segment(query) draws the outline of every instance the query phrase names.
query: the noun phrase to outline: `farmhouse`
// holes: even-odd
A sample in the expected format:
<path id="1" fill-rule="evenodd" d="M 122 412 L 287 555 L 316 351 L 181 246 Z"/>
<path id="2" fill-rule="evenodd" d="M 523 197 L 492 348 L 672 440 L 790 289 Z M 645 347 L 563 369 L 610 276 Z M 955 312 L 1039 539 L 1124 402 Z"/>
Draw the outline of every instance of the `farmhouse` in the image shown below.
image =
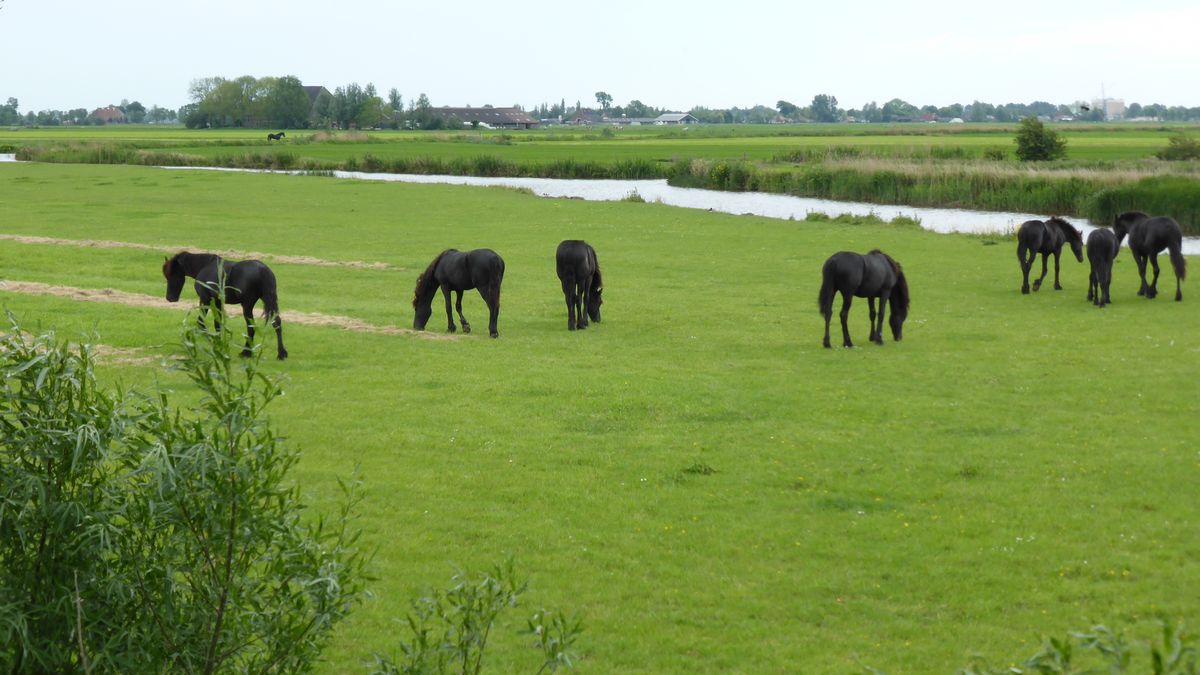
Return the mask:
<path id="1" fill-rule="evenodd" d="M 121 123 L 126 123 L 126 118 L 125 114 L 119 107 L 111 106 L 99 108 L 91 112 L 91 116 L 102 121 L 106 124 Z"/>
<path id="2" fill-rule="evenodd" d="M 665 113 L 653 118 L 631 118 L 627 117 L 615 118 L 603 118 L 603 123 L 621 126 L 664 125 L 694 124 L 699 121 L 689 113 Z"/>
<path id="3" fill-rule="evenodd" d="M 433 113 L 441 117 L 447 122 L 453 119 L 461 120 L 464 124 L 473 126 L 481 124 L 485 124 L 493 128 L 520 129 L 527 129 L 537 126 L 540 122 L 517 108 L 499 108 L 485 107 L 481 108 L 463 107 L 437 107 L 430 109 Z"/>
<path id="4" fill-rule="evenodd" d="M 318 124 L 320 116 L 319 112 L 321 108 L 321 101 L 324 100 L 332 101 L 332 95 L 325 87 L 317 85 L 318 86 L 303 86 L 303 89 L 308 97 L 309 103 L 309 114 L 308 116 L 310 124 Z"/>

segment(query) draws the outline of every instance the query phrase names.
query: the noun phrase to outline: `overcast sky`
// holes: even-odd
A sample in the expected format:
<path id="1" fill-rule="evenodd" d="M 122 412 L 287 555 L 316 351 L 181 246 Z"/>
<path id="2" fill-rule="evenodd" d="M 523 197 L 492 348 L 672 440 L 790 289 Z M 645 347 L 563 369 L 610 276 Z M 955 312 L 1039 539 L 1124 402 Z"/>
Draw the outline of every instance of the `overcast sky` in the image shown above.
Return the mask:
<path id="1" fill-rule="evenodd" d="M 606 91 L 619 106 L 635 99 L 659 108 L 774 106 L 781 99 L 806 106 L 816 94 L 834 95 L 843 109 L 900 98 L 916 105 L 1090 100 L 1102 94 L 1144 104 L 1200 106 L 1200 58 L 1194 33 L 1200 28 L 1200 3 L 1195 0 L 1096 0 L 1089 3 L 1015 0 L 1001 2 L 834 0 L 811 5 L 795 0 L 744 2 L 621 0 L 503 3 L 467 0 L 0 0 L 0 101 L 17 97 L 21 111 L 99 107 L 125 99 L 174 109 L 188 102 L 188 84 L 196 78 L 295 75 L 306 85 L 374 84 L 382 96 L 395 86 L 407 101 L 424 92 L 436 106 L 558 103 L 595 105 L 595 92 Z"/>

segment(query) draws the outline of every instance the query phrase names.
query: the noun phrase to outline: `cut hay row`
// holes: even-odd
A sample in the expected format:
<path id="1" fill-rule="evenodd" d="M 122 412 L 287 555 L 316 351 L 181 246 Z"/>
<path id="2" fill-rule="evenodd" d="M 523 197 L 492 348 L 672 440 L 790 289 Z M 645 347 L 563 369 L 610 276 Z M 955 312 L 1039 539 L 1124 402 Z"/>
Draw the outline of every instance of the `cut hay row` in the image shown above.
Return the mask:
<path id="1" fill-rule="evenodd" d="M 232 260 L 258 259 L 288 264 L 373 270 L 401 270 L 405 269 L 380 262 L 326 260 L 310 256 L 297 256 L 281 255 L 251 251 L 225 250 L 208 251 Z M 68 246 L 88 248 L 121 248 L 174 253 L 182 250 L 201 251 L 204 247 L 188 246 L 165 246 L 107 240 L 96 240 L 88 239 L 80 240 L 10 234 L 0 234 L 0 240 L 10 241 L 26 244 Z"/>
<path id="2" fill-rule="evenodd" d="M 78 301 L 120 304 L 125 306 L 186 311 L 196 309 L 196 305 L 191 303 L 170 303 L 164 298 L 106 288 L 102 289 L 91 289 L 24 281 L 0 280 L 0 292 L 5 292 L 62 297 Z M 381 326 L 351 317 L 310 312 L 284 311 L 281 316 L 285 323 L 321 327 L 334 327 L 349 331 L 393 335 L 410 335 L 430 339 L 456 339 L 458 335 L 433 333 L 394 326 Z"/>

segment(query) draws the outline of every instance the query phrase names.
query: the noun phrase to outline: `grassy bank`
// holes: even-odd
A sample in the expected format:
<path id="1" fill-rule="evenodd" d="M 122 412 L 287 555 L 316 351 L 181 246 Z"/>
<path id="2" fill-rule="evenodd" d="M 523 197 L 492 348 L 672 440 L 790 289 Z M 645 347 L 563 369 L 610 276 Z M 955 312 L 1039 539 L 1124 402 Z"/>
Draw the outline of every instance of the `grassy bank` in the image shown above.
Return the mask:
<path id="1" fill-rule="evenodd" d="M 1042 167 L 1003 162 L 928 160 L 891 160 L 868 157 L 835 158 L 785 166 L 697 160 L 676 163 L 669 179 L 672 185 L 723 190 L 769 192 L 847 201 L 1070 215 L 1087 218 L 1097 223 L 1109 223 L 1120 212 L 1131 210 L 1173 215 L 1188 234 L 1200 234 L 1200 167 L 1196 163 L 1172 164 L 1148 162 L 1101 166 L 1078 163 Z"/>
<path id="2" fill-rule="evenodd" d="M 443 585 L 455 566 L 478 570 L 513 555 L 532 581 L 529 603 L 493 632 L 489 672 L 530 672 L 523 617 L 541 606 L 578 610 L 584 619 L 580 673 L 855 672 L 865 663 L 887 672 L 955 672 L 975 650 L 996 660 L 1037 651 L 1039 638 L 1103 621 L 1150 635 L 1156 613 L 1195 618 L 1188 589 L 1200 575 L 1197 439 L 1200 407 L 1192 396 L 1200 337 L 1199 293 L 1185 283 L 1183 303 L 1138 299 L 1135 267 L 1124 253 L 1116 263 L 1112 305 L 1100 311 L 1086 302 L 1086 266 L 1064 260 L 1063 291 L 1021 295 L 1012 239 L 934 235 L 909 227 L 778 221 L 641 204 L 539 199 L 510 190 L 337 181 L 320 177 L 153 170 L 144 167 L 0 164 L 0 233 L 387 263 L 379 270 L 275 262 L 290 360 L 266 366 L 288 378 L 271 414 L 282 435 L 304 452 L 295 479 L 321 509 L 338 495 L 336 480 L 360 464 L 367 491 L 360 522 L 376 554 L 372 598 L 339 633 L 321 673 L 361 672 L 371 652 L 396 650 L 409 598 L 428 585 Z M 477 335 L 435 340 L 301 324 L 288 313 L 336 313 L 383 326 L 410 326 L 414 278 L 447 246 L 495 248 L 507 261 L 498 341 Z M 27 329 L 54 327 L 66 338 L 96 333 L 101 341 L 152 361 L 108 360 L 103 378 L 131 386 L 159 381 L 180 396 L 192 395 L 182 374 L 153 362 L 178 355 L 179 311 L 16 292 L 0 283 L 0 306 L 16 311 Z M 835 250 L 885 249 L 904 265 L 914 299 L 903 343 L 824 351 L 816 300 L 821 264 Z M 0 239 L 0 279 L 163 296 L 162 251 Z M 605 274 L 604 322 L 570 334 L 552 258 L 556 244 L 579 237 L 595 245 Z M 866 345 L 866 303 L 855 301 L 851 334 Z M 478 326 L 484 303 L 468 293 L 463 310 Z"/>

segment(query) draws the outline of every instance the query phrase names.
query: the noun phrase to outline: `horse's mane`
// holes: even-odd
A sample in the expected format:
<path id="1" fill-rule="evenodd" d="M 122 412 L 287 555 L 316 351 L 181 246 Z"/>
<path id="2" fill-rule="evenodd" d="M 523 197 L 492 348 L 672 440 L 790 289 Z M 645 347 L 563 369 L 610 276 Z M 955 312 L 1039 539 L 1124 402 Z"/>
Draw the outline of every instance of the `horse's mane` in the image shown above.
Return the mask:
<path id="1" fill-rule="evenodd" d="M 418 277 L 414 291 L 413 306 L 417 307 L 422 298 L 431 296 L 437 285 L 434 272 L 439 261 L 446 255 L 458 249 L 447 249 L 440 253 Z"/>
<path id="2" fill-rule="evenodd" d="M 890 301 L 892 304 L 892 311 L 896 312 L 897 308 L 903 308 L 906 316 L 910 301 L 910 293 L 902 267 L 898 262 L 887 254 L 878 249 L 874 249 L 869 253 L 877 253 L 883 256 L 892 268 L 896 276 L 896 281 L 892 289 Z"/>
<path id="3" fill-rule="evenodd" d="M 1060 217 L 1054 216 L 1044 222 L 1048 225 L 1055 225 L 1061 230 L 1067 239 L 1082 242 L 1082 232 Z"/>

